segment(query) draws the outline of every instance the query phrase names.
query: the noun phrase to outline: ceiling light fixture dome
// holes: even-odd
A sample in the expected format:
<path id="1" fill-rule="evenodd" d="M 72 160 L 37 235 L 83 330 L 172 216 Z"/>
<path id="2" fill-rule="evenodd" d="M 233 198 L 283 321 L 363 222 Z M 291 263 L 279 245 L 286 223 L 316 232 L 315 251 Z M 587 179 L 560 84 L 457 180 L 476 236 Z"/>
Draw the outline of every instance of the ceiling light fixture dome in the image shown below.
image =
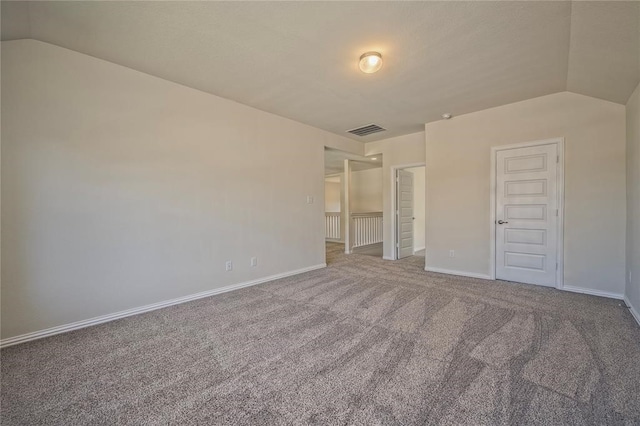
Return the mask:
<path id="1" fill-rule="evenodd" d="M 381 69 L 382 65 L 382 57 L 380 53 L 371 51 L 372 52 L 367 52 L 361 55 L 359 62 L 359 67 L 362 72 L 367 73 L 374 73 Z"/>

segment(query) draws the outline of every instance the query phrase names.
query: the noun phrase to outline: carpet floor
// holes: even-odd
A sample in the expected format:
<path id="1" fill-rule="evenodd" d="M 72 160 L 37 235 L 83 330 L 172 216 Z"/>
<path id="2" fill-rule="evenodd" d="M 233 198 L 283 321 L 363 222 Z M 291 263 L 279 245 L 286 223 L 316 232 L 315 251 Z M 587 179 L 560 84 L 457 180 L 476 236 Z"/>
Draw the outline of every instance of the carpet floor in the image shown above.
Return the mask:
<path id="1" fill-rule="evenodd" d="M 392 262 L 370 256 L 342 254 L 340 245 L 328 245 L 328 268 L 4 349 L 1 353 L 1 425 L 83 425 L 87 424 L 182 425 L 316 424 L 321 425 L 640 425 L 640 329 L 621 302 L 534 286 L 474 279 L 423 272 L 424 260 L 415 256 Z"/>

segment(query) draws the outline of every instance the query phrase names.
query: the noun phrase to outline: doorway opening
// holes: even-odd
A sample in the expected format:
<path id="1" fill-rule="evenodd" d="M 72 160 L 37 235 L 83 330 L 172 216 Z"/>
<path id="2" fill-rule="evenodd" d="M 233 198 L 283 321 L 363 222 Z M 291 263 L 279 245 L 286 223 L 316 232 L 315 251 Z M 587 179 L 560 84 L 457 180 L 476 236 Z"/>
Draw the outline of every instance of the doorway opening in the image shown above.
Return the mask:
<path id="1" fill-rule="evenodd" d="M 426 238 L 425 234 L 426 212 L 426 169 L 424 164 L 395 167 L 392 174 L 393 180 L 393 195 L 392 199 L 394 203 L 393 214 L 394 222 L 393 231 L 394 259 L 400 259 L 412 256 L 425 256 Z"/>
<path id="2" fill-rule="evenodd" d="M 327 247 L 328 260 L 331 246 L 331 252 L 336 252 L 338 244 L 342 245 L 344 253 L 350 254 L 355 253 L 382 257 L 383 228 L 382 221 L 382 155 L 375 155 L 367 157 L 325 147 L 325 239 Z"/>

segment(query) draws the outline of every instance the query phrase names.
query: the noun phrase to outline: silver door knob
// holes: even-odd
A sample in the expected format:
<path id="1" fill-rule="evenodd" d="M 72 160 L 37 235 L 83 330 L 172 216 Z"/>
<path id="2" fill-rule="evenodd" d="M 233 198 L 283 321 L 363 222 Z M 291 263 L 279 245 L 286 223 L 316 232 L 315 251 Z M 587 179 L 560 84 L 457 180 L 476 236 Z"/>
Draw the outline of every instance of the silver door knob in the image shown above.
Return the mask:
<path id="1" fill-rule="evenodd" d="M 498 220 L 498 222 L 496 223 L 500 224 L 504 224 L 508 223 L 508 221 Z"/>

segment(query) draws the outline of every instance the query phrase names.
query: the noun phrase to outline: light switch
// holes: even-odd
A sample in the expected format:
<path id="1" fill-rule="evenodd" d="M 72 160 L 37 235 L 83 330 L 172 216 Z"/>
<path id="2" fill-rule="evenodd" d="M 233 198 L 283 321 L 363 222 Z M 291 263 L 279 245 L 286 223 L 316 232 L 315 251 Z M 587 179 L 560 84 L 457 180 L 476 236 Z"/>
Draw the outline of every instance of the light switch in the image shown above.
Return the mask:
<path id="1" fill-rule="evenodd" d="M 309 196 L 311 195 L 307 196 L 307 204 L 313 204 L 313 200 L 314 202 L 313 196 Z"/>

